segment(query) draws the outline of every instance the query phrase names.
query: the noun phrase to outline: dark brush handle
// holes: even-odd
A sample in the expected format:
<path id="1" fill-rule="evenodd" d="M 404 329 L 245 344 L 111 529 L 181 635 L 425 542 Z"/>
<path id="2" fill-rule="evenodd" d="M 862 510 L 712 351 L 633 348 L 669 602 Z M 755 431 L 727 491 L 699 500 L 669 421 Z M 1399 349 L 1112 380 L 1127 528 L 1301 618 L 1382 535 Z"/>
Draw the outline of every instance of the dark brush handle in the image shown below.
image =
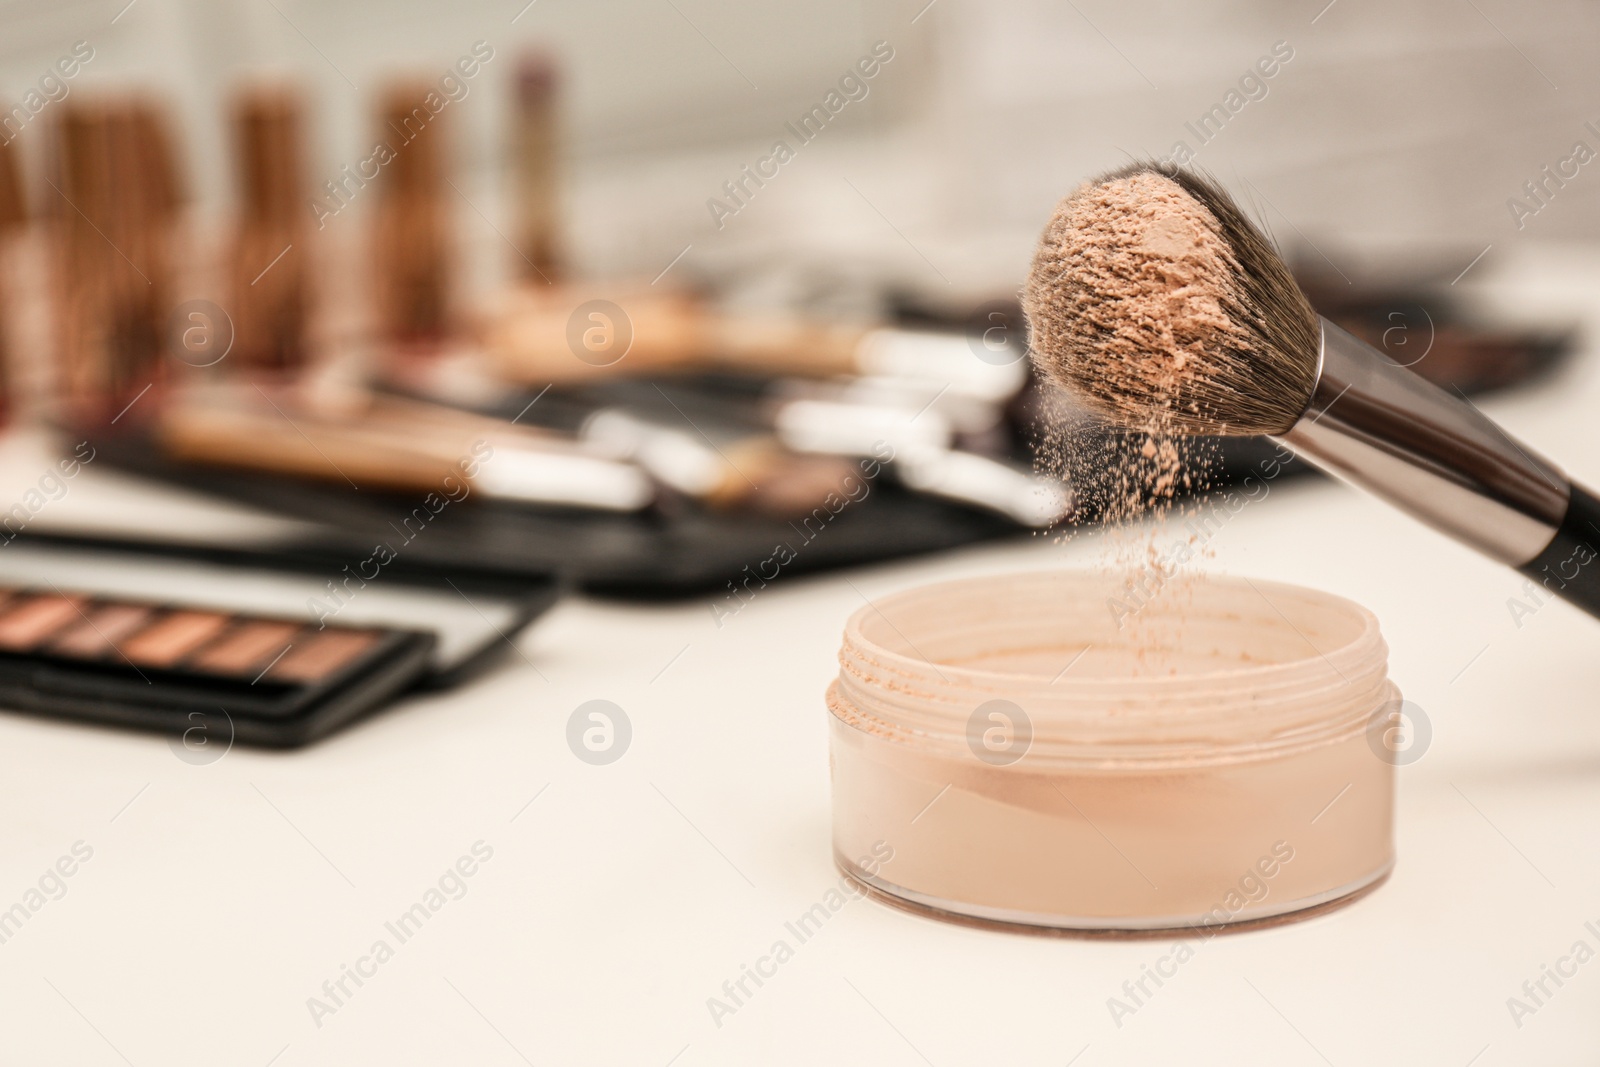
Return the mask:
<path id="1" fill-rule="evenodd" d="M 1548 546 L 1535 558 L 1517 569 L 1553 593 L 1591 614 L 1600 617 L 1600 499 L 1576 485 L 1571 485 L 1569 505 L 1560 527 Z"/>

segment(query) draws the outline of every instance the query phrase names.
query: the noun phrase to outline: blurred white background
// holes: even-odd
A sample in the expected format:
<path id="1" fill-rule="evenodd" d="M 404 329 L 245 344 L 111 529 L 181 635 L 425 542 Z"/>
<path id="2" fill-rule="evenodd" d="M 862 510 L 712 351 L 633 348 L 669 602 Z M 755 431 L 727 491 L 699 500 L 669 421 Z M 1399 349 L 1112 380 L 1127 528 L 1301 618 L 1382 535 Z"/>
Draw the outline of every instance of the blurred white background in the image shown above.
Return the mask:
<path id="1" fill-rule="evenodd" d="M 1166 154 L 1194 123 L 1282 40 L 1292 58 L 1196 157 L 1254 205 L 1285 242 L 1345 268 L 1391 257 L 1432 259 L 1443 272 L 1494 245 L 1483 266 L 1525 243 L 1600 236 L 1600 166 L 1586 167 L 1519 231 L 1506 202 L 1583 140 L 1599 152 L 1600 72 L 1594 63 L 1600 6 L 1585 0 L 1518 5 L 1505 0 L 1423 0 L 1401 6 L 1339 1 L 1116 4 L 1105 0 L 818 0 L 803 5 L 705 0 L 644 0 L 607 4 L 551 0 L 475 0 L 445 5 L 414 0 L 8 0 L 0 3 L 0 99 L 11 105 L 78 39 L 96 51 L 72 90 L 141 83 L 165 91 L 177 109 L 197 207 L 222 213 L 231 195 L 224 103 L 230 83 L 262 72 L 288 73 L 311 90 L 316 133 L 311 177 L 317 185 L 371 149 L 373 95 L 395 73 L 438 74 L 481 39 L 497 52 L 453 116 L 463 239 L 484 243 L 479 272 L 487 278 L 510 256 L 490 227 L 504 219 L 506 106 L 517 55 L 536 48 L 557 56 L 565 69 L 566 213 L 572 253 L 585 270 L 654 275 L 690 244 L 682 269 L 723 275 L 769 259 L 895 277 L 906 287 L 964 295 L 1013 289 L 1051 204 L 1082 177 L 1135 156 Z M 824 133 L 719 230 L 705 202 L 744 164 L 754 162 L 878 40 L 890 42 L 895 57 Z M 32 173 L 42 168 L 49 124 L 36 122 L 20 139 Z"/>

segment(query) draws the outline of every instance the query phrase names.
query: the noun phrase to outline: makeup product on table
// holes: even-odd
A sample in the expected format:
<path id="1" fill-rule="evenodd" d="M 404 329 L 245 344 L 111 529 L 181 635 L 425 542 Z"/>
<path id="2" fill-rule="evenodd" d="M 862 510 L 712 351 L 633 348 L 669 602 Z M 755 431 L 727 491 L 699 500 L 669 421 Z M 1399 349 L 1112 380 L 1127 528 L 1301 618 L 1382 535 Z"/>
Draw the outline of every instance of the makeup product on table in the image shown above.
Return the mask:
<path id="1" fill-rule="evenodd" d="M 1511 566 L 1592 615 L 1600 611 L 1600 500 L 1507 434 L 1462 397 L 1444 392 L 1316 314 L 1270 243 L 1220 187 L 1187 171 L 1168 176 L 1151 164 L 1135 164 L 1086 184 L 1062 202 L 1042 238 L 1026 293 L 1036 364 L 1114 425 L 1155 432 L 1225 436 L 1272 435 L 1314 465 L 1376 495 L 1501 563 Z"/>
<path id="2" fill-rule="evenodd" d="M 761 569 L 770 574 L 775 554 L 786 577 L 914 556 L 1018 535 L 1020 526 L 990 511 L 914 493 L 901 486 L 881 461 L 859 462 L 844 491 L 798 518 L 786 519 L 758 511 L 662 506 L 634 511 L 578 506 L 544 506 L 473 489 L 471 497 L 450 503 L 429 519 L 428 495 L 439 489 L 384 492 L 367 488 L 355 492 L 324 463 L 328 475 L 280 474 L 195 461 L 175 461 L 147 441 L 125 437 L 94 441 L 98 462 L 189 491 L 213 495 L 305 523 L 307 540 L 338 545 L 358 559 L 357 550 L 394 536 L 395 526 L 424 531 L 407 544 L 406 555 L 452 575 L 474 570 L 508 583 L 533 575 L 564 574 L 577 586 L 597 595 L 645 599 L 730 594 L 728 583 Z"/>
<path id="3" fill-rule="evenodd" d="M 985 454 L 956 446 L 963 436 L 981 436 L 1001 419 L 1000 405 L 993 400 L 922 382 L 899 379 L 857 379 L 836 383 L 786 381 L 773 391 L 772 418 L 780 441 L 795 451 L 861 456 L 893 454 L 893 467 L 902 483 L 917 491 L 993 510 L 1026 527 L 1047 528 L 1074 513 L 1073 488 L 1059 478 L 1041 474 L 1002 455 Z"/>
<path id="4" fill-rule="evenodd" d="M 2 258 L 13 236 L 19 232 L 27 221 L 27 208 L 18 165 L 17 153 L 8 140 L 0 143 L 0 258 Z M 0 422 L 9 419 L 14 392 L 11 362 L 13 326 L 16 308 L 12 301 L 16 298 L 9 290 L 4 277 L 0 277 Z"/>
<path id="5" fill-rule="evenodd" d="M 667 287 L 615 283 L 602 285 L 547 284 L 536 281 L 505 289 L 480 325 L 482 344 L 491 369 L 506 381 L 542 386 L 668 371 L 706 362 L 702 344 L 704 309 L 696 296 Z"/>
<path id="6" fill-rule="evenodd" d="M 950 389 L 868 391 L 858 396 L 843 387 L 788 388 L 785 382 L 755 394 L 682 380 L 657 383 L 620 380 L 545 399 L 527 417 L 553 420 L 604 451 L 636 461 L 662 483 L 721 512 L 799 519 L 856 484 L 861 466 L 891 469 L 897 481 L 918 491 L 997 512 L 1026 527 L 1044 527 L 1062 519 L 1070 509 L 1070 493 L 1061 482 L 997 458 L 956 450 L 951 422 L 934 407 Z"/>
<path id="7" fill-rule="evenodd" d="M 716 510 L 788 518 L 804 516 L 842 488 L 862 460 L 876 468 L 891 459 L 895 479 L 917 491 L 997 512 L 1026 527 L 1046 527 L 1064 518 L 1072 508 L 1071 490 L 1057 478 L 1040 475 L 1003 455 L 984 455 L 958 447 L 965 438 L 990 432 L 1003 415 L 999 404 L 976 395 L 914 379 L 853 379 L 837 381 L 672 379 L 657 381 L 625 379 L 538 393 L 535 399 L 519 394 L 489 402 L 486 409 L 577 436 L 603 453 L 637 463 L 661 483 Z"/>
<path id="8" fill-rule="evenodd" d="M 4 233 L 21 224 L 27 220 L 26 202 L 21 181 L 18 153 L 10 141 L 0 141 L 0 233 Z"/>
<path id="9" fill-rule="evenodd" d="M 134 270 L 133 265 L 108 262 L 116 253 L 97 227 L 110 224 L 112 175 L 111 105 L 80 99 L 63 102 L 54 148 L 54 187 L 50 205 L 55 231 L 54 272 L 56 284 L 55 307 L 56 385 L 70 418 L 87 421 L 107 413 L 113 391 L 126 389 L 114 363 L 114 315 L 116 280 L 123 270 Z"/>
<path id="10" fill-rule="evenodd" d="M 686 294 L 614 286 L 570 285 L 556 288 L 523 286 L 507 296 L 506 303 L 485 325 L 484 344 L 494 365 L 509 380 L 540 385 L 608 377 L 707 370 L 815 378 L 858 376 L 923 379 L 962 392 L 991 397 L 1011 396 L 1020 388 L 1026 372 L 1018 361 L 994 363 L 979 358 L 968 335 L 957 331 L 917 330 L 822 319 L 785 312 L 764 313 L 716 309 Z"/>
<path id="11" fill-rule="evenodd" d="M 84 595 L 47 588 L 0 588 L 0 706 L 55 715 L 183 731 L 199 722 L 209 730 L 296 731 L 321 732 L 357 716 L 414 684 L 425 670 L 434 638 L 428 633 L 305 623 L 300 621 Z"/>
<path id="12" fill-rule="evenodd" d="M 63 102 L 56 147 L 53 211 L 56 222 L 56 335 L 58 385 L 68 419 L 91 424 L 115 419 L 140 393 L 160 380 L 170 289 L 171 231 L 179 198 L 175 168 L 164 122 L 149 102 L 79 100 Z"/>
<path id="13" fill-rule="evenodd" d="M 408 352 L 430 349 L 445 337 L 450 325 L 454 252 L 450 239 L 445 163 L 448 120 L 444 111 L 431 111 L 426 101 L 439 98 L 435 87 L 428 83 L 406 83 L 390 87 L 382 97 L 380 135 L 388 149 L 376 181 L 378 201 L 372 224 L 373 294 L 378 335 Z"/>
<path id="14" fill-rule="evenodd" d="M 746 373 L 796 376 L 783 384 L 794 399 L 775 395 L 767 405 L 779 440 L 794 452 L 865 457 L 888 447 L 906 484 L 916 489 L 998 511 L 1025 526 L 1042 527 L 1058 521 L 1070 511 L 1070 495 L 1058 480 L 1044 478 L 995 458 L 952 447 L 954 433 L 973 434 L 993 427 L 1027 378 L 1019 361 L 994 363 L 978 358 L 966 334 L 928 330 L 872 329 L 793 317 L 719 313 L 674 294 L 651 294 L 633 302 L 578 305 L 565 350 L 546 348 L 537 372 L 532 363 L 510 373 L 548 373 L 554 380 L 585 379 L 605 373 L 600 361 L 584 359 L 583 338 L 592 334 L 605 340 L 595 348 L 629 364 L 629 374 L 681 371 L 697 366 Z M 565 301 L 559 294 L 528 293 L 527 300 L 544 303 L 540 329 L 550 332 Z M 699 417 L 665 411 L 666 430 L 697 437 Z M 739 475 L 737 482 L 760 484 L 759 475 Z M 800 381 L 826 379 L 804 388 Z"/>
<path id="15" fill-rule="evenodd" d="M 784 448 L 777 439 L 759 429 L 701 411 L 698 416 L 686 419 L 682 414 L 648 413 L 637 408 L 605 407 L 588 416 L 580 430 L 581 439 L 603 452 L 636 462 L 661 483 L 718 511 L 745 512 L 787 518 L 801 517 L 822 504 L 830 493 L 840 493 L 854 472 L 854 464 L 837 456 L 804 455 Z"/>
<path id="16" fill-rule="evenodd" d="M 560 162 L 557 112 L 559 71 L 553 58 L 545 55 L 531 55 L 523 58 L 516 72 L 513 141 L 515 186 L 513 199 L 517 209 L 517 255 L 512 264 L 514 271 L 530 283 L 547 284 L 560 280 Z"/>
<path id="17" fill-rule="evenodd" d="M 1294 586 L 1235 578 L 1196 579 L 1185 591 L 1182 608 L 1151 602 L 1136 619 L 1120 619 L 1105 606 L 1127 595 L 1123 576 L 1059 572 L 1013 574 L 930 585 L 879 600 L 855 613 L 846 625 L 839 677 L 828 691 L 835 859 L 840 869 L 883 900 L 936 917 L 1033 931 L 1148 932 L 1250 924 L 1347 902 L 1385 879 L 1393 863 L 1394 764 L 1376 731 L 1389 729 L 1400 695 L 1387 677 L 1385 644 L 1372 614 L 1347 600 Z"/>
<path id="18" fill-rule="evenodd" d="M 229 265 L 231 275 L 233 338 L 229 367 L 271 372 L 293 372 L 306 364 L 306 321 L 308 310 L 308 197 L 304 185 L 302 152 L 305 141 L 302 102 L 296 93 L 279 87 L 260 87 L 244 91 L 234 102 L 233 131 L 240 209 Z"/>
<path id="19" fill-rule="evenodd" d="M 584 408 L 580 421 L 559 427 L 528 425 L 395 396 L 377 395 L 335 410 L 297 402 L 293 395 L 215 388 L 186 390 L 162 405 L 157 437 L 166 456 L 183 462 L 313 478 L 334 485 L 425 492 L 451 486 L 503 502 L 634 512 L 658 502 L 657 484 L 718 511 L 792 518 L 806 515 L 848 484 L 856 463 L 838 455 L 806 454 L 786 449 L 770 433 L 722 406 L 681 395 L 676 402 L 660 391 L 651 392 L 654 406 Z M 692 417 L 673 404 L 690 406 Z"/>
<path id="20" fill-rule="evenodd" d="M 781 445 L 761 413 L 760 384 L 620 381 L 511 397 L 488 418 L 429 404 L 413 406 L 385 394 L 330 404 L 302 389 L 261 390 L 237 382 L 173 392 L 152 434 L 96 437 L 99 462 L 316 524 L 317 537 L 358 543 L 388 536 L 395 524 L 427 501 L 449 498 L 408 552 L 441 568 L 471 567 L 509 576 L 563 571 L 586 589 L 611 595 L 662 597 L 726 591 L 726 581 L 767 560 L 784 542 L 785 575 L 895 558 L 1016 534 L 1018 523 L 966 502 L 956 504 L 907 490 L 887 453 L 798 455 Z M 575 451 L 583 460 L 583 478 L 552 484 L 554 472 L 581 468 L 551 453 Z M 495 451 L 470 474 L 458 466 L 481 440 Z M 445 436 L 426 428 L 437 417 L 453 426 Z M 375 482 L 354 467 L 363 455 Z M 351 466 L 336 448 L 352 448 Z M 604 411 L 624 418 L 595 420 Z"/>
<path id="21" fill-rule="evenodd" d="M 211 738 L 268 746 L 299 746 L 327 734 L 415 688 L 453 685 L 556 599 L 550 577 L 486 581 L 467 566 L 443 574 L 413 559 L 407 529 L 390 530 L 382 547 L 318 552 L 291 548 L 241 549 L 220 545 L 25 533 L 9 539 L 0 555 L 0 708 L 182 734 L 199 727 Z"/>
<path id="22" fill-rule="evenodd" d="M 265 392 L 224 388 L 190 390 L 171 398 L 161 409 L 156 434 L 166 456 L 179 461 L 307 478 L 346 487 L 466 496 L 474 492 L 502 501 L 631 512 L 646 508 L 656 495 L 646 474 L 623 459 L 596 452 L 564 436 L 428 404 L 394 398 L 371 398 L 352 409 L 327 411 L 304 406 L 281 392 L 276 400 Z"/>

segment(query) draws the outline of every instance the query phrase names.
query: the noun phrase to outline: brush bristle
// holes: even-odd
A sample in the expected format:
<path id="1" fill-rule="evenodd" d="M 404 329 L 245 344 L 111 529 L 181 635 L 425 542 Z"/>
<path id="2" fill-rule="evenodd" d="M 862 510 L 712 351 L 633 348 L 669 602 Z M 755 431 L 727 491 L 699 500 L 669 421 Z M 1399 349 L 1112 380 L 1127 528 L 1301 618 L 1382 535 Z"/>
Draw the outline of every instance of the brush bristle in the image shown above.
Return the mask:
<path id="1" fill-rule="evenodd" d="M 1041 237 L 1025 292 L 1024 305 L 1032 330 L 1032 360 L 1045 375 L 1074 391 L 1090 408 L 1118 427 L 1155 432 L 1223 436 L 1278 434 L 1290 428 L 1306 408 L 1315 384 L 1321 333 L 1317 316 L 1272 244 L 1216 183 L 1185 170 L 1169 175 L 1147 162 L 1121 168 L 1082 185 L 1060 203 Z"/>

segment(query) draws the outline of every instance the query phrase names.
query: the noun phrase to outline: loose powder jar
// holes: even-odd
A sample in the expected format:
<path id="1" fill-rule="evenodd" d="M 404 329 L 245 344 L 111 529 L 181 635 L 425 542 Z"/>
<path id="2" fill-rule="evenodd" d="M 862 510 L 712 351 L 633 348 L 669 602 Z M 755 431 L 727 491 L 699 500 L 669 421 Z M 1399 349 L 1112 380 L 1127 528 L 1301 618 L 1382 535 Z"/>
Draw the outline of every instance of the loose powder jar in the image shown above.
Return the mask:
<path id="1" fill-rule="evenodd" d="M 1387 677 L 1387 650 L 1374 615 L 1353 602 L 1310 589 L 1238 578 L 1183 579 L 1146 598 L 1116 576 L 1060 571 L 941 583 L 891 596 L 857 612 L 847 623 L 838 680 L 828 690 L 835 857 L 839 867 L 880 899 L 945 918 L 1034 929 L 1134 932 L 1253 923 L 1345 902 L 1382 881 L 1393 865 L 1394 760 L 1386 742 L 1399 719 L 1399 693 Z M 891 857 L 867 870 L 853 857 Z"/>

